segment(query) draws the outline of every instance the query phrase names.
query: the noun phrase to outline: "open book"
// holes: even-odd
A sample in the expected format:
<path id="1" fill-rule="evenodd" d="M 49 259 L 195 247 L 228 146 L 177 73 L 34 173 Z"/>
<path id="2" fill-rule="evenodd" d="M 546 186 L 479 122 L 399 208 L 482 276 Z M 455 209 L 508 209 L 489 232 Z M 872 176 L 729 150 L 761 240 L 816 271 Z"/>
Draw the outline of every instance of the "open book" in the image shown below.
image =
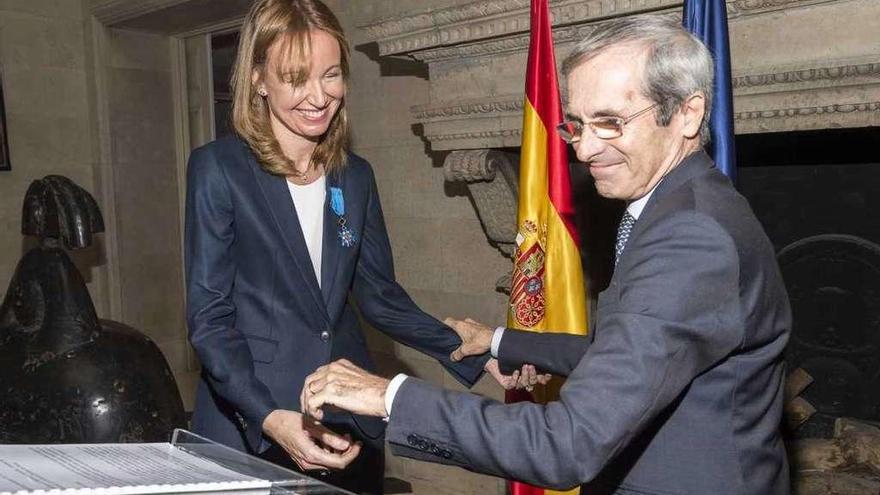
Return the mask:
<path id="1" fill-rule="evenodd" d="M 345 494 L 346 492 L 248 455 L 209 441 L 183 430 L 176 430 L 172 443 L 114 444 L 15 445 L 0 445 L 0 495 L 83 495 L 87 494 L 118 495 L 163 494 L 170 493 L 187 494 L 228 493 L 236 495 L 260 495 L 272 493 L 305 494 Z"/>

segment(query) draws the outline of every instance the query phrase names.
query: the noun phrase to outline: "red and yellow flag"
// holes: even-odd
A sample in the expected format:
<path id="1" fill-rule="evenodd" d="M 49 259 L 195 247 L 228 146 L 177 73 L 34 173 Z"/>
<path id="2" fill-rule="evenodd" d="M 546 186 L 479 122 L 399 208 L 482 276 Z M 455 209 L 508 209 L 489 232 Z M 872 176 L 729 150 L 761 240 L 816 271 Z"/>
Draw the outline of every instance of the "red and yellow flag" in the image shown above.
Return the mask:
<path id="1" fill-rule="evenodd" d="M 583 335 L 588 333 L 586 298 L 579 251 L 579 238 L 575 227 L 573 202 L 566 145 L 557 132 L 556 126 L 563 120 L 552 37 L 548 0 L 531 0 L 531 35 L 526 78 L 526 90 L 520 164 L 517 250 L 515 254 L 508 319 L 508 327 L 539 332 L 559 332 Z M 513 482 L 511 486 L 511 495 L 538 495 L 560 493 Z M 534 399 L 545 401 L 555 399 L 558 393 L 557 384 L 536 391 Z M 508 403 L 516 400 L 515 394 L 508 394 Z M 578 493 L 578 489 L 564 493 Z"/>

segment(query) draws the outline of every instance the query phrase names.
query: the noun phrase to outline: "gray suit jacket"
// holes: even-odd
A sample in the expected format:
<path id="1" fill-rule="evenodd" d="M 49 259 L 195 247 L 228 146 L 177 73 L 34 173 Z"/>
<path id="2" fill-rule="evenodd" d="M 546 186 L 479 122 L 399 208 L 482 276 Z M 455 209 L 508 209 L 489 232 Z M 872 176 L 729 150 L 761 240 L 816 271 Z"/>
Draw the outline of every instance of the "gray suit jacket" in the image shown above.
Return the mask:
<path id="1" fill-rule="evenodd" d="M 471 394 L 441 390 L 417 379 L 406 379 L 394 400 L 387 436 L 395 454 L 467 467 L 472 470 L 554 488 L 568 488 L 585 482 L 589 494 L 788 494 L 788 469 L 779 428 L 782 407 L 783 355 L 791 324 L 789 304 L 771 244 L 745 201 L 702 151 L 676 166 L 656 189 L 635 226 L 607 290 L 599 294 L 594 343 L 587 348 L 586 339 L 508 331 L 502 340 L 499 357 L 508 363 L 526 361 L 568 376 L 559 401 L 544 405 L 525 403 L 505 405 Z"/>

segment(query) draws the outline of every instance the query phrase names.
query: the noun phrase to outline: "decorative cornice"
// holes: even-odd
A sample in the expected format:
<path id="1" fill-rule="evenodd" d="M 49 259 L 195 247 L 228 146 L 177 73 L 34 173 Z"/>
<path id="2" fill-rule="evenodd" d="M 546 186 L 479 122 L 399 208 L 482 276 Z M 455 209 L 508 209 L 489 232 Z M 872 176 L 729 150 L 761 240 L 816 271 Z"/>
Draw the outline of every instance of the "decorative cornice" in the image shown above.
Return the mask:
<path id="1" fill-rule="evenodd" d="M 872 112 L 880 111 L 880 102 L 870 102 L 866 103 L 844 104 L 831 104 L 819 106 L 778 109 L 759 110 L 735 113 L 734 118 L 736 120 L 775 119 L 839 113 Z"/>
<path id="2" fill-rule="evenodd" d="M 528 48 L 530 40 L 530 33 L 524 33 L 493 40 L 485 40 L 435 48 L 409 54 L 418 60 L 430 63 L 452 59 L 471 58 L 485 56 L 495 56 L 507 53 L 518 52 L 523 52 Z M 576 24 L 558 27 L 553 30 L 554 45 L 558 47 L 577 42 L 585 38 L 594 30 L 602 25 L 604 21 L 587 24 Z M 680 9 L 666 9 L 668 10 L 656 11 L 657 15 L 664 15 L 680 17 Z"/>
<path id="3" fill-rule="evenodd" d="M 411 53 L 433 48 L 461 44 L 483 39 L 526 33 L 529 28 L 529 0 L 485 0 L 464 5 L 379 21 L 362 27 L 368 33 L 368 37 L 378 42 L 380 55 Z M 555 0 L 550 5 L 554 25 L 564 25 L 587 22 L 613 16 L 619 16 L 641 12 L 652 11 L 681 5 L 682 0 Z"/>
<path id="4" fill-rule="evenodd" d="M 436 134 L 426 134 L 425 137 L 429 142 L 436 142 L 456 140 L 475 140 L 496 139 L 517 137 L 521 137 L 521 129 L 518 128 L 514 129 L 507 129 L 487 131 L 466 132 L 462 133 Z"/>
<path id="5" fill-rule="evenodd" d="M 504 113 L 517 113 L 523 110 L 523 94 L 518 95 L 504 95 L 490 99 L 483 98 L 475 100 L 465 100 L 457 102 L 442 103 L 437 105 L 424 105 L 412 107 L 411 112 L 414 119 L 419 122 L 442 120 L 483 114 Z"/>
<path id="6" fill-rule="evenodd" d="M 501 54 L 525 51 L 529 47 L 530 36 L 527 32 L 495 40 L 487 40 L 425 50 L 411 54 L 416 59 L 430 63 L 452 59 L 472 58 L 486 56 L 496 56 Z M 558 46 L 573 43 L 584 38 L 602 23 L 582 24 L 562 27 L 554 29 L 554 44 Z"/>
<path id="7" fill-rule="evenodd" d="M 727 6 L 729 19 L 743 15 L 752 15 L 772 11 L 780 10 L 792 7 L 798 7 L 833 2 L 839 0 L 728 0 Z"/>
<path id="8" fill-rule="evenodd" d="M 871 63 L 853 64 L 836 66 L 798 69 L 780 72 L 742 75 L 733 78 L 732 82 L 733 88 L 742 88 L 817 81 L 826 80 L 838 80 L 870 76 L 880 76 L 880 61 Z"/>
<path id="9" fill-rule="evenodd" d="M 481 18 L 491 15 L 504 14 L 513 11 L 530 8 L 530 0 L 487 0 L 443 9 L 432 10 L 406 15 L 402 17 L 392 17 L 378 20 L 370 24 L 359 26 L 364 29 L 375 39 L 381 39 L 406 34 L 411 34 L 418 31 Z"/>
<path id="10" fill-rule="evenodd" d="M 139 17 L 145 14 L 163 9 L 187 2 L 192 0 L 108 0 L 98 5 L 91 9 L 91 14 L 95 16 L 102 24 L 109 26 L 128 20 Z"/>

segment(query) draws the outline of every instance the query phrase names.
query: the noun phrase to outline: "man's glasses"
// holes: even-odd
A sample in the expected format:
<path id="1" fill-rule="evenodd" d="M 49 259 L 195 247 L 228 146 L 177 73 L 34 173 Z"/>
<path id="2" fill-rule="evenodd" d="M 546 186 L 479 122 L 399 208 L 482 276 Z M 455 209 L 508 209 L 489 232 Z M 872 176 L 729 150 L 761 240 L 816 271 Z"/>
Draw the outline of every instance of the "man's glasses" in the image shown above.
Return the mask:
<path id="1" fill-rule="evenodd" d="M 579 142 L 585 127 L 589 127 L 596 137 L 603 140 L 612 139 L 620 137 L 623 133 L 624 126 L 641 115 L 645 114 L 659 105 L 657 102 L 627 117 L 605 116 L 589 119 L 583 122 L 571 120 L 567 120 L 557 126 L 557 129 L 560 136 L 566 143 L 571 144 Z"/>

